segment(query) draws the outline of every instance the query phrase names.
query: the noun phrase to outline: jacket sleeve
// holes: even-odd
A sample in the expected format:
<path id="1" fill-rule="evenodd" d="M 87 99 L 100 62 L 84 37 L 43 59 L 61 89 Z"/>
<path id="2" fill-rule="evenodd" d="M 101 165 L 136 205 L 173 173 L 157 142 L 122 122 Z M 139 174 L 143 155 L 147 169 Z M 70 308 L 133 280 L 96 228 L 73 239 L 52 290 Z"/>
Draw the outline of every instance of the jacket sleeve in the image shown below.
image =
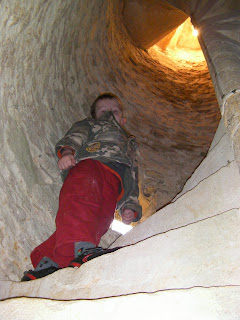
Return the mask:
<path id="1" fill-rule="evenodd" d="M 56 156 L 59 158 L 57 159 L 61 158 L 61 150 L 65 147 L 69 147 L 73 149 L 74 153 L 75 154 L 87 140 L 90 128 L 90 127 L 89 123 L 85 120 L 82 121 L 74 123 L 70 130 L 66 133 L 64 137 L 57 143 L 55 148 Z"/>
<path id="2" fill-rule="evenodd" d="M 136 222 L 140 220 L 142 216 L 142 207 L 139 202 L 138 197 L 139 197 L 138 174 L 137 153 L 139 153 L 138 147 L 134 138 L 129 141 L 129 156 L 131 157 L 132 161 L 131 175 L 132 177 L 132 187 L 129 193 L 120 210 L 120 214 L 126 209 L 130 209 L 134 211 L 136 214 L 134 220 L 131 222 Z"/>

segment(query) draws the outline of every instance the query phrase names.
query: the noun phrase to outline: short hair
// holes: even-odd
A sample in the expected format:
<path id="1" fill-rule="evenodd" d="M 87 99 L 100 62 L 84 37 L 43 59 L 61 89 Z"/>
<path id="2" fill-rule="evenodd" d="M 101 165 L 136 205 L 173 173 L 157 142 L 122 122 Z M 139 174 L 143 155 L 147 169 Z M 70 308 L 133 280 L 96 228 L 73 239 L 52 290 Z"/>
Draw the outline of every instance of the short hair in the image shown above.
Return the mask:
<path id="1" fill-rule="evenodd" d="M 106 99 L 116 99 L 119 103 L 121 110 L 122 112 L 123 110 L 123 105 L 120 99 L 115 95 L 111 93 L 104 93 L 102 94 L 101 94 L 95 99 L 90 108 L 90 112 L 93 119 L 94 118 L 95 120 L 96 114 L 96 105 L 98 101 Z"/>

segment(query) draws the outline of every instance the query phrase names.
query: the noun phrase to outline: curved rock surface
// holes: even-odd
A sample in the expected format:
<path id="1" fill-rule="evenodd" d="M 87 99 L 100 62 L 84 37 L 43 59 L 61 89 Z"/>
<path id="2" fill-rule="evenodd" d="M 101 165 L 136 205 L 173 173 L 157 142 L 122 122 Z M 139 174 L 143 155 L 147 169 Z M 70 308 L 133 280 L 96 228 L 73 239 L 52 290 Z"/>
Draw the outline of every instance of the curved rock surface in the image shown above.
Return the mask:
<path id="1" fill-rule="evenodd" d="M 0 35 L 1 108 L 0 113 L 2 145 L 0 161 L 1 168 L 0 177 L 1 194 L 0 249 L 2 259 L 0 260 L 1 279 L 18 280 L 26 266 L 30 267 L 29 254 L 33 248 L 48 237 L 54 231 L 54 219 L 58 205 L 58 194 L 61 184 L 54 154 L 54 145 L 68 129 L 72 123 L 89 115 L 89 105 L 100 92 L 112 92 L 119 96 L 124 104 L 128 121 L 126 128 L 138 137 L 141 155 L 139 159 L 140 175 L 141 201 L 144 209 L 144 219 L 169 202 L 182 188 L 187 179 L 205 156 L 214 135 L 220 116 L 206 63 L 182 60 L 173 61 L 170 54 L 165 50 L 153 48 L 144 51 L 133 46 L 124 26 L 122 14 L 123 2 L 96 0 L 80 1 L 50 1 L 38 0 L 34 1 L 3 0 L 0 4 Z"/>

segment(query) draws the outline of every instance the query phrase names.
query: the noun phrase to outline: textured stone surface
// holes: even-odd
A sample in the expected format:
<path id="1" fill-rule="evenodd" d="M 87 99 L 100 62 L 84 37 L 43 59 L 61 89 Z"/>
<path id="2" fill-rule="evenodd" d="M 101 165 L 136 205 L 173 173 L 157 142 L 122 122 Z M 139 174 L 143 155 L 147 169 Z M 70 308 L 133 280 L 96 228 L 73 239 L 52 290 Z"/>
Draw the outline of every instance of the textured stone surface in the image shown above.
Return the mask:
<path id="1" fill-rule="evenodd" d="M 145 218 L 173 198 L 207 152 L 219 119 L 216 102 L 205 63 L 178 59 L 174 60 L 167 50 L 153 48 L 143 51 L 132 46 L 123 26 L 121 18 L 121 2 L 97 0 L 79 1 L 31 1 L 5 0 L 0 2 L 0 52 L 1 92 L 0 128 L 3 144 L 0 158 L 1 216 L 0 227 L 1 279 L 19 280 L 22 272 L 29 264 L 29 254 L 33 247 L 50 235 L 54 228 L 54 219 L 57 208 L 57 198 L 61 183 L 54 158 L 54 145 L 73 122 L 87 116 L 89 104 L 99 92 L 112 91 L 123 99 L 129 121 L 127 128 L 138 136 L 142 153 L 140 160 L 141 194 Z M 122 243 L 139 243 L 128 246 L 110 255 L 103 256 L 84 265 L 78 270 L 68 268 L 43 279 L 25 283 L 0 280 L 0 298 L 28 296 L 62 299 L 110 297 L 106 299 L 72 301 L 68 302 L 31 299 L 14 299 L 1 302 L 0 316 L 15 319 L 44 318 L 46 314 L 51 319 L 77 315 L 96 318 L 96 312 L 104 317 L 127 318 L 134 307 L 134 317 L 138 311 L 140 319 L 148 317 L 150 309 L 168 319 L 177 315 L 179 319 L 239 319 L 239 242 L 239 175 L 235 160 L 215 172 L 214 155 L 218 157 L 216 165 L 220 167 L 232 156 L 226 137 L 220 133 L 220 139 L 216 138 L 204 163 L 206 170 L 196 172 L 192 190 L 188 191 L 173 203 L 135 228 Z M 237 102 L 228 97 L 229 91 L 237 88 L 239 82 L 238 45 L 238 32 L 232 31 L 237 25 L 238 17 L 235 6 L 240 1 L 191 1 L 171 0 L 182 10 L 196 14 L 197 22 L 204 23 L 205 51 L 219 102 L 232 102 L 226 117 L 228 128 L 235 129 L 228 134 L 238 143 L 238 114 L 234 112 Z M 218 17 L 212 30 L 211 22 L 214 16 Z M 226 14 L 230 7 L 233 15 Z M 125 297 L 118 297 L 125 294 L 131 294 Z M 194 186 L 203 177 L 203 181 Z"/>
<path id="2" fill-rule="evenodd" d="M 109 297 L 144 292 L 152 292 L 169 289 L 177 289 L 197 287 L 206 287 L 236 285 L 240 286 L 239 268 L 240 250 L 240 236 L 239 232 L 240 220 L 240 214 L 239 209 L 233 209 L 210 218 L 151 237 L 134 245 L 125 247 L 110 254 L 99 257 L 84 264 L 78 269 L 68 268 L 60 270 L 49 276 L 41 279 L 23 283 L 7 281 L 0 281 L 0 298 L 24 296 L 31 297 L 42 297 L 54 299 L 93 299 L 103 297 Z"/>
<path id="3" fill-rule="evenodd" d="M 161 232 L 165 232 L 169 230 L 205 219 L 233 208 L 240 208 L 240 202 L 239 196 L 240 192 L 240 179 L 238 167 L 236 162 L 232 162 L 201 182 L 194 188 L 184 194 L 174 202 L 171 203 L 150 217 L 143 223 L 137 226 L 129 232 L 117 239 L 113 246 L 133 244 L 146 238 L 157 234 Z"/>
<path id="4" fill-rule="evenodd" d="M 121 236 L 121 233 L 118 232 L 109 228 L 109 230 L 105 233 L 101 239 L 100 244 L 99 242 L 99 246 L 104 247 L 102 248 L 107 248 Z"/>
<path id="5" fill-rule="evenodd" d="M 200 182 L 216 172 L 223 167 L 227 166 L 231 162 L 235 159 L 228 135 L 226 133 L 226 129 L 223 125 L 222 120 L 217 131 L 213 142 L 206 158 L 202 162 L 184 186 L 183 190 L 174 198 L 174 200 L 178 198 L 185 193 L 190 190 L 194 188 Z M 236 173 L 237 177 L 239 179 L 237 171 Z"/>
<path id="6" fill-rule="evenodd" d="M 210 147 L 208 153 L 208 155 L 210 151 L 219 143 L 221 139 L 226 133 L 226 129 L 225 125 L 224 120 L 222 117 L 219 123 L 218 127 L 213 139 Z M 229 143 L 230 145 L 230 141 L 229 139 Z"/>
<path id="7" fill-rule="evenodd" d="M 149 48 L 172 31 L 187 19 L 188 17 L 184 12 L 172 6 L 165 2 L 157 0 L 125 0 L 124 3 L 123 12 L 124 24 L 129 33 L 129 34 L 135 45 L 143 49 Z"/>
<path id="8" fill-rule="evenodd" d="M 130 317 L 135 317 L 140 320 L 144 320 L 150 317 L 155 318 L 157 314 L 161 313 L 161 319 L 167 320 L 176 318 L 176 314 L 179 320 L 238 320 L 240 311 L 239 303 L 240 295 L 240 286 L 228 286 L 226 287 L 198 288 L 175 290 L 169 290 L 152 293 L 140 293 L 132 295 L 97 300 L 57 301 L 42 299 L 26 298 L 12 299 L 1 302 L 0 314 L 3 319 L 16 320 L 14 319 L 22 320 L 31 319 L 34 313 L 34 320 L 41 320 L 47 318 L 53 320 L 80 319 L 96 319 L 96 313 L 98 319 L 112 319 L 114 314 L 114 319 L 118 320 L 127 319 Z"/>
<path id="9" fill-rule="evenodd" d="M 207 68 L 206 63 L 177 63 L 163 64 L 165 53 L 161 52 L 155 55 L 136 48 L 131 43 L 122 22 L 122 2 L 96 0 L 82 1 L 35 1 L 3 0 L 0 4 L 0 61 L 1 76 L 0 97 L 1 101 L 0 120 L 0 127 L 3 144 L 0 158 L 1 216 L 0 227 L 1 279 L 19 280 L 24 270 L 31 267 L 29 257 L 31 250 L 49 236 L 54 230 L 54 220 L 58 206 L 58 195 L 61 185 L 59 174 L 54 157 L 54 145 L 76 120 L 84 119 L 89 113 L 89 105 L 99 93 L 109 91 L 118 95 L 123 101 L 128 119 L 127 129 L 137 136 L 140 144 L 141 156 L 140 160 L 141 196 L 145 218 L 170 201 L 182 188 L 185 182 L 205 155 L 210 144 L 219 119 L 219 112 Z"/>
<path id="10" fill-rule="evenodd" d="M 239 109 L 240 101 L 240 89 L 235 93 L 231 93 L 231 94 L 226 101 L 225 107 L 224 110 L 224 117 L 223 115 L 226 125 L 228 134 L 231 142 L 232 142 L 232 146 L 234 153 L 234 155 L 240 170 L 240 113 Z"/>

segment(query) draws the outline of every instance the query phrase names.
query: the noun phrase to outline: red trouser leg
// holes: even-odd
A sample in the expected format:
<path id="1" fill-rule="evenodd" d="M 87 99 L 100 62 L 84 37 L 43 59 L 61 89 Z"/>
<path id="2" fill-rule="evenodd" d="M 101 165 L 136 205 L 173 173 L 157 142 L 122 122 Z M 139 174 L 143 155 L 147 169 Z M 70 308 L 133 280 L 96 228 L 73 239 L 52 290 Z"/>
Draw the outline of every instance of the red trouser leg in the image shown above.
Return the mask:
<path id="1" fill-rule="evenodd" d="M 86 241 L 98 245 L 102 236 L 108 229 L 113 219 L 119 192 L 119 179 L 99 162 L 95 160 L 88 159 L 82 161 L 71 169 L 61 189 L 59 199 L 59 208 L 56 219 L 56 232 L 48 239 L 34 250 L 31 255 L 34 268 L 45 255 L 50 258 L 63 267 L 68 266 L 70 261 L 74 258 L 74 242 Z"/>

